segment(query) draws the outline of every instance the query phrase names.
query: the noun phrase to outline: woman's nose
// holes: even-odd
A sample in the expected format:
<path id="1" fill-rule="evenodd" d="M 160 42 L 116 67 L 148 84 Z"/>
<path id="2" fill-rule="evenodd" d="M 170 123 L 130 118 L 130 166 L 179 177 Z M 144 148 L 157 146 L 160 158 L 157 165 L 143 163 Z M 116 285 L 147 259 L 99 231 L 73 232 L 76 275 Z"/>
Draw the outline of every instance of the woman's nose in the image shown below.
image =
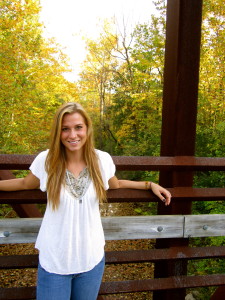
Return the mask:
<path id="1" fill-rule="evenodd" d="M 71 129 L 70 133 L 70 137 L 73 138 L 75 138 L 77 134 L 75 129 Z"/>

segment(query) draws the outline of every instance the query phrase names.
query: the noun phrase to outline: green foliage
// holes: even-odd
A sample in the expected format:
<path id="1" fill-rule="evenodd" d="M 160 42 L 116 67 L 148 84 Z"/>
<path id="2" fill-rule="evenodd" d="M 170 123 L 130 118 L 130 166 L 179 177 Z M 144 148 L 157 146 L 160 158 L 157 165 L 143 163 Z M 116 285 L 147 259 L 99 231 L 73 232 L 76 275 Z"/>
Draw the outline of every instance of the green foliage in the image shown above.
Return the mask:
<path id="1" fill-rule="evenodd" d="M 96 130 L 96 146 L 107 151 L 115 155 L 153 155 L 159 155 L 160 149 L 161 118 L 162 100 L 162 81 L 164 53 L 165 33 L 165 8 L 160 0 L 159 6 L 162 13 L 158 18 L 152 16 L 151 23 L 149 24 L 138 25 L 130 35 L 127 34 L 127 29 L 119 30 L 116 27 L 116 22 L 112 23 L 110 27 L 108 23 L 104 24 L 103 31 L 97 41 L 87 40 L 87 45 L 88 53 L 81 76 L 81 79 L 79 83 L 81 98 L 85 98 L 89 105 L 89 110 L 92 114 Z"/>
<path id="2" fill-rule="evenodd" d="M 196 156 L 210 156 L 212 157 L 225 156 L 225 125 L 224 121 L 225 113 L 225 97 L 224 93 L 225 87 L 225 82 L 224 78 L 225 70 L 224 65 L 225 55 L 224 51 L 225 43 L 225 11 L 224 2 L 221 0 L 211 1 L 213 0 L 207 0 L 203 2 L 203 14 L 202 37 L 202 42 L 200 72 L 199 97 L 198 116 L 197 128 L 196 151 Z"/>
<path id="3" fill-rule="evenodd" d="M 38 0 L 18 1 L 20 0 L 2 0 L 0 4 L 0 11 L 1 15 L 0 24 L 0 39 L 1 43 L 0 56 L 0 71 L 1 75 L 0 92 L 0 108 L 1 112 L 0 129 L 0 153 L 33 153 L 46 148 L 49 130 L 53 113 L 58 105 L 74 96 L 76 88 L 64 79 L 63 72 L 68 71 L 67 59 L 58 46 L 53 41 L 46 41 L 42 36 L 42 25 L 39 21 L 39 15 L 40 9 Z"/>

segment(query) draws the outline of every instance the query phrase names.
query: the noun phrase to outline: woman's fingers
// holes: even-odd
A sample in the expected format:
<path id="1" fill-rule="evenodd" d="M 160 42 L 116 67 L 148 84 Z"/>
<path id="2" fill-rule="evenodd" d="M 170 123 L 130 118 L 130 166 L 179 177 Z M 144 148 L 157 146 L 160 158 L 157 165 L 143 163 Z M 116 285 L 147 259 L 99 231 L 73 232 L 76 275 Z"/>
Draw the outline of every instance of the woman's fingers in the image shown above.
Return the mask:
<path id="1" fill-rule="evenodd" d="M 160 185 L 153 183 L 152 186 L 152 190 L 156 196 L 158 196 L 160 200 L 164 202 L 166 206 L 170 204 L 171 202 L 171 193 L 167 190 L 160 186 Z"/>

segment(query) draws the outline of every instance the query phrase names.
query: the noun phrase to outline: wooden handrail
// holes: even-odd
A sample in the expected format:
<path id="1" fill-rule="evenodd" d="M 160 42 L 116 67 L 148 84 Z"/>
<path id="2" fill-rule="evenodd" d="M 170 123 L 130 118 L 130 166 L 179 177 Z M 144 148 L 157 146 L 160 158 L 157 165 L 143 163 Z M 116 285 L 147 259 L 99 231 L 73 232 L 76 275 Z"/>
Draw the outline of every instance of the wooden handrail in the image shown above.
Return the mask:
<path id="1" fill-rule="evenodd" d="M 144 156 L 112 156 L 114 162 L 118 170 L 168 170 L 197 171 L 225 171 L 225 157 L 205 157 L 183 156 L 168 157 Z M 7 154 L 0 154 L 0 170 L 28 170 L 30 166 L 36 155 L 29 155 Z"/>
<path id="2" fill-rule="evenodd" d="M 106 251 L 106 264 L 121 264 L 134 263 L 153 262 L 171 260 L 194 260 L 198 259 L 221 258 L 225 258 L 225 246 L 209 246 L 207 247 L 174 247 L 162 249 L 137 250 L 115 251 Z M 37 268 L 38 264 L 38 254 L 29 254 L 27 255 L 12 255 L 0 256 L 0 269 L 10 269 L 33 268 Z"/>
<path id="3" fill-rule="evenodd" d="M 225 214 L 213 214 L 211 215 L 170 215 L 148 216 L 134 216 L 112 217 L 103 217 L 102 222 L 106 240 L 146 239 L 167 238 L 182 238 L 197 237 L 220 236 L 225 235 Z M 11 243 L 30 243 L 35 242 L 42 220 L 41 218 L 9 218 L 9 219 L 0 219 L 0 244 Z"/>
<path id="4" fill-rule="evenodd" d="M 139 280 L 115 281 L 106 282 L 102 282 L 100 290 L 99 295 L 105 295 L 121 293 L 138 292 L 161 290 L 177 289 L 199 287 L 220 286 L 224 285 L 225 279 L 225 274 L 212 274 L 214 275 L 192 276 L 184 276 L 164 278 Z M 36 287 L 21 287 L 19 288 L 0 288 L 0 299 L 2 300 L 9 299 L 13 300 L 14 299 L 35 299 Z"/>
<path id="5" fill-rule="evenodd" d="M 181 187 L 177 187 L 173 188 L 168 188 L 172 195 L 172 201 L 210 201 L 225 200 L 225 188 L 203 188 Z M 141 190 L 121 189 L 116 190 L 109 190 L 107 193 L 107 197 L 108 203 L 125 202 L 157 202 L 159 201 L 157 197 L 149 191 Z M 46 203 L 47 200 L 46 193 L 42 192 L 39 190 L 31 190 L 27 191 L 23 191 L 7 192 L 0 191 L 0 204 L 17 204 L 22 203 L 26 204 L 35 203 Z"/>

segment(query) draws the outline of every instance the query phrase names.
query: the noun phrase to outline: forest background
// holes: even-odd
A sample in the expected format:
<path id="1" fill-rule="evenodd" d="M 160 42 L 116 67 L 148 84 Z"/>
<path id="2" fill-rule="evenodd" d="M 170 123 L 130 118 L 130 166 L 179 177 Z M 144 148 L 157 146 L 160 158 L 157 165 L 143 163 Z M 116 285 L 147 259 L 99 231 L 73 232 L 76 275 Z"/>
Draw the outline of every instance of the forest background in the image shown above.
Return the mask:
<path id="1" fill-rule="evenodd" d="M 76 82 L 67 81 L 63 74 L 70 71 L 68 58 L 54 39 L 46 39 L 43 34 L 43 26 L 40 22 L 40 7 L 39 0 L 0 0 L 0 72 L 1 76 L 0 89 L 0 153 L 35 154 L 48 148 L 48 136 L 53 116 L 58 106 L 64 102 L 73 101 L 81 103 L 91 115 L 94 124 L 96 148 L 107 151 L 112 155 L 139 155 L 160 156 L 161 121 L 165 43 L 166 0 L 154 1 L 158 15 L 149 15 L 149 22 L 137 25 L 130 34 L 126 28 L 118 30 L 116 19 L 105 20 L 99 37 L 95 40 L 86 39 L 87 56 L 83 63 L 79 78 Z M 224 0 L 203 0 L 203 12 L 198 110 L 196 144 L 196 156 L 225 157 L 225 46 L 225 7 Z M 224 187 L 225 175 L 221 171 L 195 174 L 195 187 Z M 223 213 L 225 205 L 221 200 L 216 203 L 205 202 L 193 204 L 194 213 Z M 213 272 L 217 272 L 219 267 L 224 269 L 225 263 L 219 263 L 191 266 L 190 272 L 197 268 L 201 272 L 206 268 Z M 153 172 L 131 173 L 130 179 L 146 179 L 157 180 L 158 174 Z M 213 244 L 225 244 L 225 238 L 205 238 L 204 243 Z M 142 209 L 138 213 L 149 213 L 149 208 Z M 4 216 L 5 208 L 0 208 L 0 215 Z M 196 239 L 195 243 L 204 242 Z"/>

